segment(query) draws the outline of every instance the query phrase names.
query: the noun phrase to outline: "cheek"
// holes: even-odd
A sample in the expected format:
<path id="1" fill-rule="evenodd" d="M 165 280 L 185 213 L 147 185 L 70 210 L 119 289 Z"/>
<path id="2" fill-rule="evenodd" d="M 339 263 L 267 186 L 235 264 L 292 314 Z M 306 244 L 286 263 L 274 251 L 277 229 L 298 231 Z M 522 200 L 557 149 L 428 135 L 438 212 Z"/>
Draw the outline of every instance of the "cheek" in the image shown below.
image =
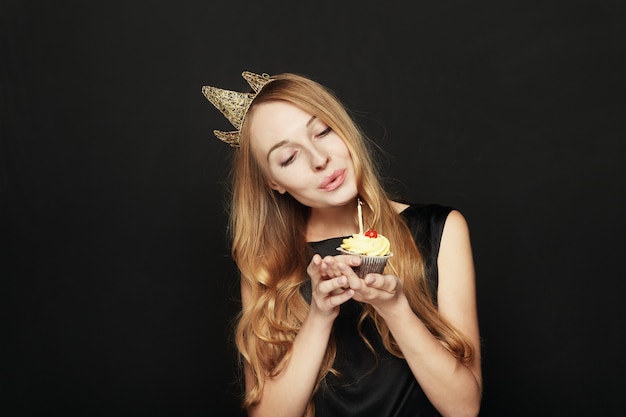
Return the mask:
<path id="1" fill-rule="evenodd" d="M 277 170 L 272 172 L 268 176 L 269 180 L 271 184 L 274 184 L 286 189 L 292 189 L 297 187 L 299 183 L 298 179 L 301 177 L 295 173 L 291 173 L 287 171 L 279 171 Z"/>
<path id="2" fill-rule="evenodd" d="M 272 182 L 281 189 L 295 196 L 305 193 L 312 188 L 316 188 L 317 184 L 314 177 L 307 175 L 307 173 L 301 170 L 293 169 L 286 169 L 286 170 L 272 174 Z"/>
<path id="3" fill-rule="evenodd" d="M 338 146 L 335 151 L 335 155 L 339 158 L 343 159 L 344 160 L 351 165 L 353 165 L 353 160 L 351 155 L 348 149 L 343 142 L 342 142 L 341 146 Z"/>
<path id="4" fill-rule="evenodd" d="M 349 151 L 348 148 L 345 143 L 341 138 L 337 136 L 335 140 L 333 141 L 332 146 L 332 152 L 336 155 L 340 157 L 348 159 L 352 159 Z"/>

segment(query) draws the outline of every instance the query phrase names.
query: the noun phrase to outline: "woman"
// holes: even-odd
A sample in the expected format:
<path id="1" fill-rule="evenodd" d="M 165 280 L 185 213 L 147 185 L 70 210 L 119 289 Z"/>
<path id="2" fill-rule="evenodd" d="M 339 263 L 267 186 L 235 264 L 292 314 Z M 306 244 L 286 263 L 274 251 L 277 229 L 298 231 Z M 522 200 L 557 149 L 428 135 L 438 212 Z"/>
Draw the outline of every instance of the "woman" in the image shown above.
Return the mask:
<path id="1" fill-rule="evenodd" d="M 339 100 L 328 89 L 305 77 L 288 73 L 272 76 L 243 72 L 253 92 L 241 93 L 205 86 L 202 93 L 230 120 L 237 130 L 232 132 L 214 131 L 217 137 L 235 147 L 232 166 L 232 194 L 229 229 L 232 239 L 232 255 L 240 271 L 242 310 L 237 322 L 236 341 L 242 360 L 245 379 L 245 397 L 242 403 L 250 416 L 476 416 L 480 409 L 482 386 L 479 331 L 476 308 L 474 267 L 467 223 L 459 211 L 438 205 L 422 205 L 392 200 L 383 188 L 366 139 Z M 377 230 L 388 238 L 394 253 L 383 274 L 370 274 L 361 279 L 351 269 L 359 264 L 359 256 L 341 255 L 335 249 L 343 239 L 358 232 L 357 201 L 362 201 L 363 218 L 368 228 Z"/>

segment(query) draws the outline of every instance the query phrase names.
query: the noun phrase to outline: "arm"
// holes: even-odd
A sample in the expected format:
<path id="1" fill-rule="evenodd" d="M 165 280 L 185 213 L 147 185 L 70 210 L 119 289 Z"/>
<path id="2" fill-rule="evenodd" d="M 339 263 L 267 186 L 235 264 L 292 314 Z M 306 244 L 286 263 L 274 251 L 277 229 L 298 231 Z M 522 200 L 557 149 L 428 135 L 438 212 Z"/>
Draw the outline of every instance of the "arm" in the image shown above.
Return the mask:
<path id="1" fill-rule="evenodd" d="M 475 275 L 468 226 L 462 214 L 457 211 L 452 211 L 445 222 L 438 260 L 439 275 L 438 304 L 440 313 L 469 338 L 473 345 L 475 356 L 474 361 L 467 366 L 460 363 L 450 355 L 411 312 L 406 301 L 393 306 L 386 312 L 381 312 L 400 346 L 416 378 L 435 407 L 445 416 L 476 416 L 480 408 L 482 389 L 479 334 L 476 303 Z M 412 325 L 403 326 L 404 320 L 408 320 Z"/>
<path id="2" fill-rule="evenodd" d="M 443 232 L 438 260 L 439 275 L 438 302 L 440 313 L 469 338 L 473 346 L 475 358 L 467 367 L 454 358 L 429 331 L 411 309 L 407 300 L 402 291 L 402 283 L 398 278 L 391 275 L 369 274 L 362 282 L 345 271 L 350 279 L 350 286 L 356 290 L 354 298 L 371 304 L 385 320 L 402 351 L 412 372 L 431 402 L 443 416 L 475 416 L 479 413 L 482 391 L 482 382 L 478 322 L 477 317 L 474 267 L 467 223 L 460 212 L 454 210 L 448 215 Z"/>
<path id="3" fill-rule="evenodd" d="M 312 282 L 312 299 L 309 312 L 293 343 L 291 357 L 281 373 L 274 378 L 267 378 L 260 402 L 248 410 L 249 417 L 269 416 L 273 417 L 292 416 L 302 416 L 311 397 L 327 346 L 333 323 L 339 311 L 339 305 L 351 298 L 353 291 L 340 289 L 347 284 L 346 276 L 329 279 L 322 272 L 320 268 L 322 261 L 320 255 L 315 255 L 307 270 Z M 244 367 L 246 383 L 246 390 L 249 391 L 254 381 L 250 366 L 245 362 Z M 250 288 L 242 282 L 242 303 L 244 307 L 251 302 Z"/>

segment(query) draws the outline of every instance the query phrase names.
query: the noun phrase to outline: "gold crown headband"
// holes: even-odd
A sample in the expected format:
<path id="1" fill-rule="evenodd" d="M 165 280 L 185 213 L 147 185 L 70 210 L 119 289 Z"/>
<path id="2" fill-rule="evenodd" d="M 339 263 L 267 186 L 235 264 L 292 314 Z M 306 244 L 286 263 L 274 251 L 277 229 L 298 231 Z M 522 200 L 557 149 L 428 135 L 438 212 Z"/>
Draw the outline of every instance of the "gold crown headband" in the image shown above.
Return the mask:
<path id="1" fill-rule="evenodd" d="M 215 130 L 213 132 L 217 138 L 227 143 L 232 147 L 239 147 L 240 141 L 240 130 L 247 112 L 253 100 L 263 87 L 273 79 L 267 74 L 260 75 L 247 71 L 243 71 L 242 76 L 248 83 L 254 92 L 248 93 L 226 90 L 210 86 L 202 86 L 202 94 L 224 115 L 237 130 L 235 131 L 226 132 Z"/>

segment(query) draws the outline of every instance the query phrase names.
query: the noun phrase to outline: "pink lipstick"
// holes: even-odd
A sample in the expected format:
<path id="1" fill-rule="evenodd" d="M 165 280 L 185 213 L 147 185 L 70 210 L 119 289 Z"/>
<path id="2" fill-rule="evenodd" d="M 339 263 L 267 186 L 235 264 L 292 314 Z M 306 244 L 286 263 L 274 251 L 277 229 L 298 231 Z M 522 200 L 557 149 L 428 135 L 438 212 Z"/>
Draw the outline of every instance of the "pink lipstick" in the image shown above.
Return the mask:
<path id="1" fill-rule="evenodd" d="M 332 191 L 336 189 L 344 183 L 347 173 L 347 169 L 340 169 L 335 171 L 330 175 L 326 177 L 322 183 L 320 184 L 319 189 L 326 191 Z"/>

